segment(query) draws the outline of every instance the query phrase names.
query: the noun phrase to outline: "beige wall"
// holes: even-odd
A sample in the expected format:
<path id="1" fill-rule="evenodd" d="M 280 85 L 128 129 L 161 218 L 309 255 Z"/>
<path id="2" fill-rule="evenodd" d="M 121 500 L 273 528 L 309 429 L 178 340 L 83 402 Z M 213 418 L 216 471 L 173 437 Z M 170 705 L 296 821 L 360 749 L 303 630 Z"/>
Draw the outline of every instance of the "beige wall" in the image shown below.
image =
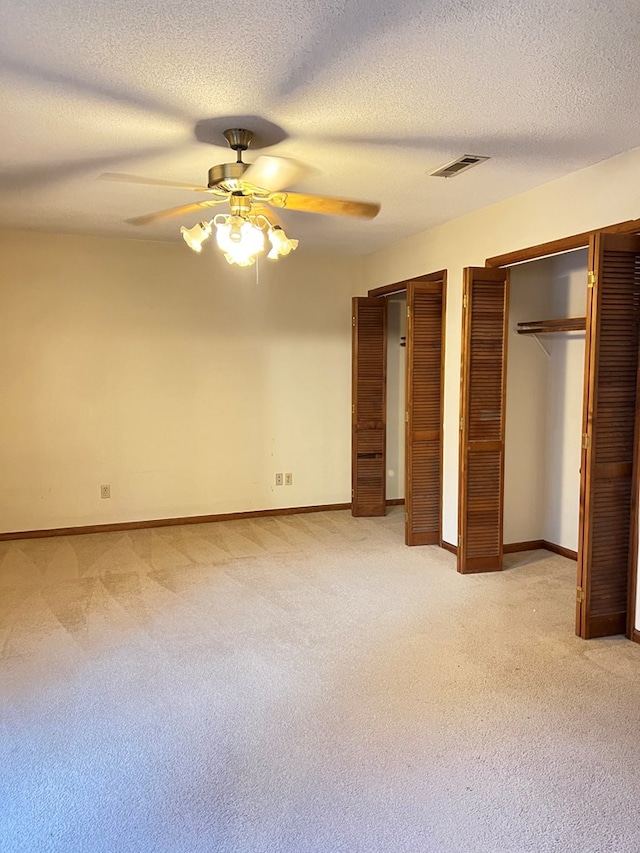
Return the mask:
<path id="1" fill-rule="evenodd" d="M 532 337 L 517 334 L 517 323 L 550 317 L 549 260 L 514 267 L 511 275 L 508 325 L 505 440 L 504 528 L 503 533 L 504 543 L 511 543 L 543 539 L 547 482 L 545 461 L 547 452 L 546 431 L 549 358 Z M 547 335 L 542 342 L 547 346 Z"/>
<path id="2" fill-rule="evenodd" d="M 299 253 L 264 269 L 257 285 L 254 271 L 232 270 L 216 257 L 193 255 L 182 245 L 0 232 L 0 472 L 0 531 L 334 502 L 349 501 L 350 324 L 349 297 L 368 288 L 448 268 L 447 349 L 445 362 L 444 539 L 455 543 L 457 520 L 457 460 L 462 267 L 484 264 L 486 257 L 640 216 L 640 148 L 411 238 L 359 260 Z M 294 486 L 274 488 L 275 471 L 293 471 Z M 111 483 L 112 500 L 99 500 L 98 485 Z"/>
<path id="3" fill-rule="evenodd" d="M 544 539 L 572 550 L 578 551 L 581 451 L 585 342 L 585 332 L 547 335 L 546 345 L 550 353 L 548 368 L 546 439 L 546 482 Z M 586 315 L 586 303 L 588 252 L 584 250 L 550 258 L 551 309 L 548 317 L 581 317 Z"/>
<path id="4" fill-rule="evenodd" d="M 397 296 L 389 299 L 388 304 L 387 376 L 386 484 L 386 499 L 405 498 L 405 428 L 406 372 L 406 347 L 401 346 L 401 338 L 406 335 L 406 296 Z"/>
<path id="5" fill-rule="evenodd" d="M 507 543 L 542 539 L 572 550 L 577 550 L 579 511 L 585 332 L 547 334 L 535 337 L 517 335 L 516 323 L 528 320 L 586 316 L 587 250 L 581 250 L 516 266 L 511 271 L 506 408 L 504 539 Z"/>
<path id="6" fill-rule="evenodd" d="M 197 257 L 183 245 L 25 233 L 0 232 L 0 531 L 20 530 L 348 501 L 350 497 L 350 297 L 360 282 L 360 259 L 298 253 L 276 263 L 263 262 L 258 283 L 255 270 L 232 269 L 212 251 Z M 294 472 L 293 487 L 274 487 L 275 472 Z M 111 484 L 111 500 L 100 500 L 99 484 Z"/>
<path id="7" fill-rule="evenodd" d="M 607 225 L 614 222 L 640 217 L 640 195 L 637 190 L 640 173 L 640 149 L 636 149 L 551 183 L 412 237 L 364 258 L 364 282 L 366 287 L 373 287 L 445 268 L 449 270 L 447 302 L 447 349 L 445 363 L 445 415 L 443 532 L 445 540 L 455 543 L 457 535 L 457 471 L 462 269 L 466 266 L 483 266 L 487 257 Z M 456 181 L 464 181 L 464 175 L 450 180 L 451 192 L 455 192 Z M 425 178 L 424 204 L 429 204 L 428 182 Z"/>

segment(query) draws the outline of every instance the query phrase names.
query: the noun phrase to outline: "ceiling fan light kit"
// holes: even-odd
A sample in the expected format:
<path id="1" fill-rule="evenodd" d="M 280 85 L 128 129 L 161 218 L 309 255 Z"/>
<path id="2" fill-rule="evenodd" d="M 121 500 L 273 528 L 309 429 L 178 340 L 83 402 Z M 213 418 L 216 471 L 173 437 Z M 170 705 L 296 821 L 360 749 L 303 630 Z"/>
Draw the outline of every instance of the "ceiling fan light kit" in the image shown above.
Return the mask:
<path id="1" fill-rule="evenodd" d="M 191 228 L 181 227 L 180 231 L 187 245 L 197 253 L 201 253 L 203 245 L 216 228 L 216 242 L 228 263 L 245 267 L 254 264 L 257 257 L 265 248 L 265 232 L 272 247 L 266 256 L 270 259 L 277 259 L 288 255 L 298 247 L 298 241 L 287 236 L 275 213 L 265 206 L 317 213 L 371 219 L 381 210 L 378 204 L 282 191 L 308 173 L 308 168 L 291 159 L 260 155 L 252 165 L 243 162 L 241 154 L 249 148 L 253 134 L 250 130 L 234 127 L 223 133 L 231 149 L 237 152 L 237 162 L 214 165 L 208 171 L 208 186 L 201 187 L 118 174 L 102 175 L 102 179 L 167 186 L 171 186 L 214 195 L 212 200 L 194 203 L 127 220 L 133 225 L 144 225 L 163 219 L 198 211 L 228 200 L 230 213 L 216 215 L 211 221 L 201 221 Z"/>
<path id="2" fill-rule="evenodd" d="M 257 256 L 265 249 L 264 231 L 266 230 L 271 246 L 266 258 L 274 260 L 287 255 L 297 248 L 298 240 L 288 238 L 281 226 L 271 224 L 263 214 L 246 218 L 234 215 L 219 214 L 209 222 L 201 222 L 189 229 L 182 225 L 180 231 L 187 245 L 196 253 L 201 253 L 203 244 L 212 235 L 214 225 L 216 229 L 216 242 L 228 263 L 245 267 L 254 264 Z"/>

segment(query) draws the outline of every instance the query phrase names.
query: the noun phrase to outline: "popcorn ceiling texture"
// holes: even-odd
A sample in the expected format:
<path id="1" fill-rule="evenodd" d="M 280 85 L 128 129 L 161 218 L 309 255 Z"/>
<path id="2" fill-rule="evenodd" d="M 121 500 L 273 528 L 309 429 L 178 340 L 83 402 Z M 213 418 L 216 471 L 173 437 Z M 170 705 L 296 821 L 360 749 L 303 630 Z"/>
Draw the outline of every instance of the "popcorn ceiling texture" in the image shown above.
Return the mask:
<path id="1" fill-rule="evenodd" d="M 196 142 L 192 131 L 198 120 L 222 116 L 260 116 L 282 127 L 289 137 L 268 152 L 294 157 L 318 170 L 296 188 L 304 191 L 382 201 L 382 214 L 370 223 L 290 213 L 287 223 L 305 245 L 364 253 L 639 145 L 637 106 L 640 24 L 636 0 L 612 0 L 605 6 L 592 0 L 558 3 L 553 0 L 446 0 L 391 2 L 387 0 L 284 0 L 280 3 L 185 0 L 179 3 L 76 0 L 23 0 L 0 9 L 0 143 L 4 159 L 0 175 L 0 225 L 165 240 L 179 239 L 177 223 L 159 223 L 142 231 L 122 223 L 124 218 L 193 200 L 180 190 L 96 183 L 94 176 L 107 169 L 200 183 L 211 165 L 231 159 L 226 148 Z M 452 181 L 426 177 L 432 170 L 465 153 L 489 154 L 493 160 Z"/>

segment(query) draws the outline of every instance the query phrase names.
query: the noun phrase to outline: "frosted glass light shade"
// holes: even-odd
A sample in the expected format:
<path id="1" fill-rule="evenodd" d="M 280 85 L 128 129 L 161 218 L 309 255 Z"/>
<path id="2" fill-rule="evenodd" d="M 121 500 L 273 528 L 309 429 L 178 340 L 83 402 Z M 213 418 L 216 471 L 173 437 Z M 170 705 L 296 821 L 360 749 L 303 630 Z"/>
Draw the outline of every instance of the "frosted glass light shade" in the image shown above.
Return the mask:
<path id="1" fill-rule="evenodd" d="M 183 238 L 190 248 L 197 253 L 201 252 L 203 243 L 207 240 L 212 233 L 212 228 L 211 223 L 205 222 L 201 222 L 194 225 L 190 230 L 183 226 L 180 229 Z"/>
<path id="2" fill-rule="evenodd" d="M 274 226 L 268 230 L 269 239 L 272 247 L 267 256 L 270 259 L 277 259 L 280 257 L 288 255 L 292 251 L 296 249 L 298 245 L 298 240 L 288 238 L 283 229 L 279 226 Z"/>

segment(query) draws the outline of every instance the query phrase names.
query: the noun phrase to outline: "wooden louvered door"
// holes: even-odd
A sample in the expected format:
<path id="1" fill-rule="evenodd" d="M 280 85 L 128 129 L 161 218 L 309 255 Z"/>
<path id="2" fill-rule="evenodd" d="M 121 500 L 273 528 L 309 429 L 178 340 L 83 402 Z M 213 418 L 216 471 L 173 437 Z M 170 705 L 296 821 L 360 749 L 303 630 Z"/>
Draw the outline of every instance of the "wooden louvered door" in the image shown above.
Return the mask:
<path id="1" fill-rule="evenodd" d="M 464 573 L 501 570 L 502 566 L 503 542 L 504 450 L 505 394 L 509 275 L 506 269 L 466 268 L 464 272 L 459 467 L 458 571 Z"/>
<path id="2" fill-rule="evenodd" d="M 599 233 L 591 238 L 588 282 L 583 425 L 583 445 L 581 465 L 581 498 L 576 615 L 576 633 L 585 639 L 625 632 L 628 601 L 628 572 L 632 531 L 634 440 L 637 403 L 637 374 L 640 319 L 640 236 Z"/>
<path id="3" fill-rule="evenodd" d="M 441 537 L 443 372 L 444 358 L 444 330 L 446 287 L 446 270 L 407 282 L 406 392 L 406 409 L 405 540 L 407 545 L 439 544 Z"/>
<path id="4" fill-rule="evenodd" d="M 386 299 L 355 297 L 352 301 L 352 516 L 383 516 L 386 510 L 386 404 L 387 308 Z"/>

